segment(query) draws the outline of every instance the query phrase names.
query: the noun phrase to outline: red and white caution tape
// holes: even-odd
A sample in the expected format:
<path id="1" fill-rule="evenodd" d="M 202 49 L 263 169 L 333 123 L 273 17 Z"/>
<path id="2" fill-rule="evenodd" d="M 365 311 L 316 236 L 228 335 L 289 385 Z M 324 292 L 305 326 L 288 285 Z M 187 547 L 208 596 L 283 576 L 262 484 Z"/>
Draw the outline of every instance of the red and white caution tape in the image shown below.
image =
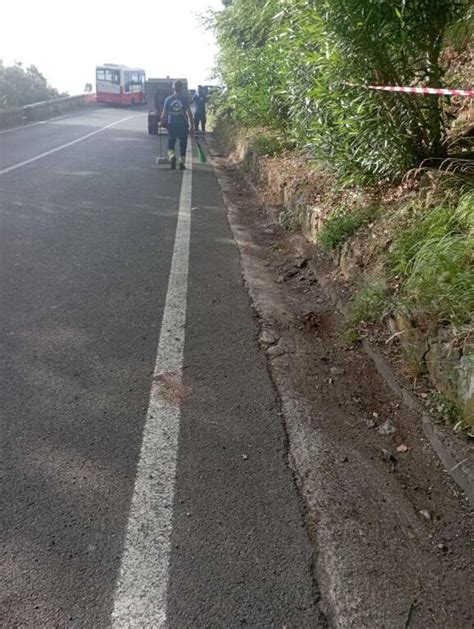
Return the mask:
<path id="1" fill-rule="evenodd" d="M 379 86 L 369 85 L 368 88 L 374 90 L 394 92 L 398 92 L 420 94 L 426 94 L 450 96 L 457 96 L 474 97 L 474 89 L 470 90 L 456 89 L 432 88 L 428 87 L 415 87 L 393 86 Z"/>

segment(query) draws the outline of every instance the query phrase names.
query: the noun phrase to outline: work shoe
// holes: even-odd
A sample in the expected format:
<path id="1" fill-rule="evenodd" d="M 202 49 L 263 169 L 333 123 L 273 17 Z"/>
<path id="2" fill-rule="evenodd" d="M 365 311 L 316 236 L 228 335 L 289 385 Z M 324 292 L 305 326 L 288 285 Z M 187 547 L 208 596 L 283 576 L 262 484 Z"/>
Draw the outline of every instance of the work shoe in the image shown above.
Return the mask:
<path id="1" fill-rule="evenodd" d="M 179 170 L 184 170 L 186 169 L 185 164 L 181 162 L 179 165 Z"/>
<path id="2" fill-rule="evenodd" d="M 176 168 L 176 156 L 172 156 L 170 160 L 170 166 L 172 170 L 175 170 Z"/>

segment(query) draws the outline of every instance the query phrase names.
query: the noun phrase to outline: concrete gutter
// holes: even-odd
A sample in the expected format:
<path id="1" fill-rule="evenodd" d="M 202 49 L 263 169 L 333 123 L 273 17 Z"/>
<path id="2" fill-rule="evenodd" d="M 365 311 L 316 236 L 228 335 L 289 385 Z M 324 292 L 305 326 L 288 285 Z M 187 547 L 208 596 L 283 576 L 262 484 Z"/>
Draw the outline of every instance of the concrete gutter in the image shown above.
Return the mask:
<path id="1" fill-rule="evenodd" d="M 466 495 L 470 502 L 474 507 L 474 459 L 471 449 L 463 441 L 452 434 L 452 430 L 430 416 L 424 409 L 417 399 L 398 382 L 396 375 L 384 356 L 377 348 L 365 339 L 362 343 L 363 350 L 372 360 L 377 371 L 389 387 L 401 400 L 406 407 L 421 413 L 424 434 L 433 448 L 449 474 Z"/>

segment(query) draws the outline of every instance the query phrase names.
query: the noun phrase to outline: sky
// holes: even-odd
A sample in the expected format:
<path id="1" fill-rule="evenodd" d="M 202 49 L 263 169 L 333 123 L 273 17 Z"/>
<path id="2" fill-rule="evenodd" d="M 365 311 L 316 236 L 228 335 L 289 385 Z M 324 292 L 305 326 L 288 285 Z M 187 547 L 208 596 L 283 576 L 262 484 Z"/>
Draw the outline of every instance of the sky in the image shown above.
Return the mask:
<path id="1" fill-rule="evenodd" d="M 26 65 L 35 64 L 54 88 L 74 94 L 81 93 L 87 82 L 95 83 L 95 66 L 105 63 L 116 63 L 138 68 L 144 68 L 148 77 L 173 77 L 188 78 L 190 88 L 200 83 L 210 83 L 216 50 L 212 35 L 201 26 L 199 17 L 211 9 L 223 9 L 221 0 L 139 0 L 125 3 L 108 0 L 83 0 L 73 3 L 62 0 L 7 0 L 2 7 L 2 25 L 0 41 L 0 57 L 7 66 L 17 59 Z"/>

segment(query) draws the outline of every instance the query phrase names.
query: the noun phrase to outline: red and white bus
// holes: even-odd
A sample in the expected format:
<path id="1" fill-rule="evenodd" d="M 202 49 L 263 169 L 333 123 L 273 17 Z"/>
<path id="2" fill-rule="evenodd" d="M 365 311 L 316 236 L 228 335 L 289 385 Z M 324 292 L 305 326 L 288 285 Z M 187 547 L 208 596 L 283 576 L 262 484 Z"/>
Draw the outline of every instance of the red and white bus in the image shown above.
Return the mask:
<path id="1" fill-rule="evenodd" d="M 113 64 L 106 64 L 96 67 L 96 86 L 97 102 L 110 104 L 131 105 L 139 104 L 145 102 L 145 72 L 143 69 L 131 68 L 125 66 Z"/>

